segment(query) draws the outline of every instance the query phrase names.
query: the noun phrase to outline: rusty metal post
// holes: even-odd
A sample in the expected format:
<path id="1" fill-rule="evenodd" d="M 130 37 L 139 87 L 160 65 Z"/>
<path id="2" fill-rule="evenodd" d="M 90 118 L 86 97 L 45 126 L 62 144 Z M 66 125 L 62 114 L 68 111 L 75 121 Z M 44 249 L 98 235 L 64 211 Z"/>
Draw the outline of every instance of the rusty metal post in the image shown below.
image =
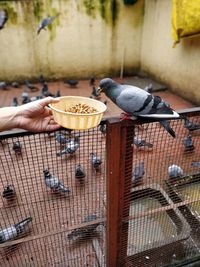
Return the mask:
<path id="1" fill-rule="evenodd" d="M 124 259 L 120 259 L 124 251 L 127 252 L 128 228 L 128 223 L 123 223 L 123 218 L 127 217 L 129 212 L 131 180 L 132 172 L 132 149 L 131 145 L 133 141 L 133 136 L 134 126 L 133 122 L 121 122 L 117 119 L 111 119 L 107 121 L 107 133 L 106 137 L 107 145 L 107 266 L 111 267 L 115 267 L 120 266 Z"/>

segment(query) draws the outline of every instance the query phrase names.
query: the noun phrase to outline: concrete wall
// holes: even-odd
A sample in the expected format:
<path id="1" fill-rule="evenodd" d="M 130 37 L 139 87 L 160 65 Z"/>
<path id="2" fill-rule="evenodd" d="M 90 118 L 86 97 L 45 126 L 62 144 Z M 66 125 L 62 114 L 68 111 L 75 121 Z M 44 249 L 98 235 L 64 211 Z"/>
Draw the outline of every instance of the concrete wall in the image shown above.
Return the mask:
<path id="1" fill-rule="evenodd" d="M 171 28 L 172 0 L 145 0 L 145 11 L 141 47 L 141 68 L 148 73 L 149 73 L 157 79 L 169 85 L 173 91 L 191 101 L 199 105 L 200 103 L 200 37 L 197 37 L 182 39 L 180 44 L 177 45 L 176 48 L 172 48 L 173 42 L 171 35 Z"/>
<path id="2" fill-rule="evenodd" d="M 138 0 L 137 4 L 125 6 L 122 0 L 82 0 L 78 1 L 72 0 L 35 0 L 33 1 L 0 1 L 0 8 L 7 8 L 9 15 L 9 19 L 4 28 L 0 32 L 0 80 L 11 80 L 29 78 L 36 78 L 42 73 L 47 77 L 51 79 L 66 77 L 77 77 L 86 78 L 95 75 L 101 77 L 109 75 L 119 75 L 124 55 L 124 70 L 127 73 L 132 73 L 140 67 L 140 59 L 141 37 L 144 11 L 143 0 Z M 40 20 L 48 15 L 54 15 L 60 12 L 60 14 L 49 28 L 37 35 L 37 28 Z"/>

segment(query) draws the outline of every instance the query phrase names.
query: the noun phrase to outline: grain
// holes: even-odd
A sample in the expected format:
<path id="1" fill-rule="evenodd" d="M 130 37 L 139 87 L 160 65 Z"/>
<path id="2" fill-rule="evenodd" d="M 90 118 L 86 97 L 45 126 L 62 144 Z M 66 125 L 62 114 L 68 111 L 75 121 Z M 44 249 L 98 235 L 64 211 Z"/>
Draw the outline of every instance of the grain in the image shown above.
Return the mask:
<path id="1" fill-rule="evenodd" d="M 88 104 L 84 104 L 78 103 L 80 104 L 76 104 L 75 106 L 70 107 L 65 110 L 67 112 L 73 113 L 84 114 L 89 114 L 98 112 L 98 110 L 94 108 L 87 105 Z"/>

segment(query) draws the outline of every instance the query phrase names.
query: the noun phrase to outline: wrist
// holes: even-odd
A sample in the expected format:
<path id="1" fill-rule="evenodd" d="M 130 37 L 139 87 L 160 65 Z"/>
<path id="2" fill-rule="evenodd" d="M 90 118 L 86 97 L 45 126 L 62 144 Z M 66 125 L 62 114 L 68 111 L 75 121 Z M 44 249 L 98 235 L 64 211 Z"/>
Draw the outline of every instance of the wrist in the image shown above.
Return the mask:
<path id="1" fill-rule="evenodd" d="M 19 107 L 5 107 L 0 109 L 0 131 L 9 130 L 13 128 L 19 128 L 20 117 L 19 112 Z"/>

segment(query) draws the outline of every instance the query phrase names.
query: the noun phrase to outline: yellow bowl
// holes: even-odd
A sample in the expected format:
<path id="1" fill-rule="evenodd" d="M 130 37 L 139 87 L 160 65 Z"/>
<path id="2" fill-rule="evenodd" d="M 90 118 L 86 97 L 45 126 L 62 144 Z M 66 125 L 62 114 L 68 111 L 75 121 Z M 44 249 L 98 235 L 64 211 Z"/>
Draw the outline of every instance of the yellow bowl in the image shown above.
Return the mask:
<path id="1" fill-rule="evenodd" d="M 52 110 L 53 116 L 55 121 L 60 125 L 66 128 L 76 130 L 83 130 L 93 128 L 100 124 L 103 114 L 107 108 L 105 104 L 100 101 L 92 99 L 87 97 L 73 96 L 62 96 L 64 97 L 60 97 L 60 101 L 57 103 L 52 103 L 49 105 Z M 65 110 L 80 103 L 81 104 L 85 104 L 98 110 L 99 111 L 95 113 L 85 114 L 66 112 Z"/>

